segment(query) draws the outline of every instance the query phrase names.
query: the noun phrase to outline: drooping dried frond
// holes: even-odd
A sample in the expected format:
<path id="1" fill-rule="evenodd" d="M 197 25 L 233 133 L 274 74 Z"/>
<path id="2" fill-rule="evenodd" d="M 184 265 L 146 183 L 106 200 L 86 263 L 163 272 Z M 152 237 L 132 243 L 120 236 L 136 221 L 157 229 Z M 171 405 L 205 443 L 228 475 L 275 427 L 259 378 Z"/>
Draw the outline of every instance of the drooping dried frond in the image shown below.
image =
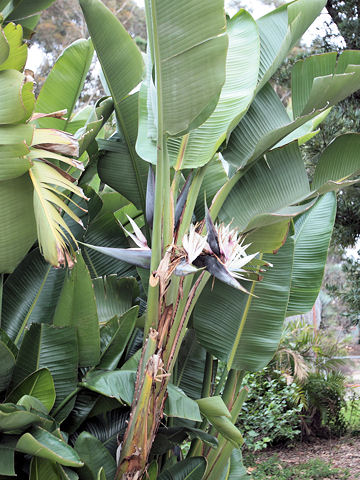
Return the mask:
<path id="1" fill-rule="evenodd" d="M 50 165 L 39 160 L 34 160 L 33 165 L 29 171 L 30 177 L 34 187 L 34 209 L 37 226 L 38 238 L 40 249 L 46 260 L 56 267 L 67 266 L 73 266 L 71 241 L 77 249 L 77 242 L 62 216 L 61 211 L 66 212 L 73 220 L 82 225 L 81 221 L 78 217 L 61 198 L 60 196 L 66 196 L 62 190 L 71 192 L 82 198 L 86 198 L 81 188 L 71 182 L 56 169 Z"/>

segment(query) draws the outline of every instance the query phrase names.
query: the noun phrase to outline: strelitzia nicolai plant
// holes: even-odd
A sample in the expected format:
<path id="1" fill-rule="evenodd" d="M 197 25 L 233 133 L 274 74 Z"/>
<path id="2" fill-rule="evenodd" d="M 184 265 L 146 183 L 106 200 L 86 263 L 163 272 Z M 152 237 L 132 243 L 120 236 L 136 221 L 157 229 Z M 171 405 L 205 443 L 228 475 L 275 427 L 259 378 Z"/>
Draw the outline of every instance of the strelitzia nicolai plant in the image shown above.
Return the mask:
<path id="1" fill-rule="evenodd" d="M 324 1 L 295 0 L 256 21 L 243 9 L 231 19 L 225 18 L 222 1 L 181 1 L 169 7 L 168 2 L 153 0 L 146 3 L 149 39 L 146 69 L 140 51 L 114 16 L 97 0 L 85 0 L 81 2 L 92 40 L 77 41 L 59 58 L 36 102 L 35 111 L 49 114 L 67 107 L 70 115 L 86 75 L 94 43 L 112 99 L 101 100 L 89 119 L 38 117 L 38 127 L 62 130 L 80 137 L 80 152 L 87 150 L 86 167 L 78 180 L 89 198 L 85 229 L 70 227 L 82 251 L 72 269 L 53 269 L 43 263 L 34 249 L 5 282 L 1 348 L 4 398 L 2 424 L 5 442 L 17 424 L 16 443 L 7 442 L 4 448 L 31 457 L 30 478 L 52 471 L 63 477 L 78 471 L 80 478 L 112 478 L 135 478 L 247 478 L 241 463 L 242 436 L 235 424 L 247 391 L 241 387 L 244 371 L 258 371 L 270 361 L 279 343 L 284 316 L 310 310 L 319 290 L 335 213 L 335 191 L 355 181 L 350 177 L 359 170 L 357 134 L 348 134 L 335 139 L 322 154 L 310 185 L 298 146 L 312 136 L 331 106 L 359 86 L 359 59 L 357 51 L 315 56 L 295 64 L 292 83 L 293 115 L 289 116 L 268 81 L 284 57 L 323 8 Z M 108 414 L 108 408 L 115 409 L 110 421 L 111 430 L 120 431 L 116 465 L 101 441 L 88 433 L 97 431 L 89 415 Z M 107 209 L 105 192 L 95 193 L 89 186 L 97 170 L 101 181 L 122 194 L 119 215 L 124 231 Z M 99 140 L 100 153 L 93 140 L 114 106 L 118 131 L 108 140 Z M 138 318 L 140 289 L 135 278 L 103 277 L 109 273 L 128 274 L 141 278 L 142 301 L 146 299 L 146 313 Z M 175 446 L 190 438 L 191 446 L 185 457 Z M 138 326 L 144 330 L 144 347 L 134 354 L 139 337 Z M 70 265 L 74 240 L 64 240 Z M 50 395 L 32 388 L 41 379 Z M 110 270 L 112 260 L 100 253 L 115 255 L 115 270 Z M 23 300 L 23 292 L 31 293 L 30 306 Z M 111 397 L 115 404 L 102 403 L 103 396 Z M 108 235 L 109 220 L 117 240 Z M 60 219 L 71 223 L 68 214 Z M 217 368 L 220 359 L 226 369 Z M 16 423 L 20 412 L 24 422 Z M 0 464 L 3 472 L 12 470 Z"/>
<path id="2" fill-rule="evenodd" d="M 139 247 L 131 250 L 86 246 L 149 270 L 145 338 L 138 368 L 129 422 L 120 446 L 117 479 L 141 478 L 147 467 L 150 451 L 163 416 L 167 390 L 191 315 L 198 339 L 210 355 L 225 360 L 229 372 L 222 396 L 228 408 L 223 416 L 234 421 L 246 394 L 240 388 L 242 371 L 262 368 L 272 357 L 278 338 L 276 334 L 255 360 L 269 330 L 256 333 L 254 355 L 243 352 L 251 316 L 266 310 L 268 329 L 276 316 L 278 333 L 285 314 L 306 309 L 306 302 L 313 303 L 323 272 L 323 261 L 314 261 L 310 288 L 305 287 L 302 266 L 293 266 L 294 254 L 298 261 L 307 248 L 302 224 L 314 214 L 321 230 L 318 240 L 325 252 L 334 216 L 334 196 L 331 192 L 353 182 L 349 178 L 360 167 L 350 151 L 359 138 L 353 135 L 336 139 L 321 156 L 313 181 L 310 186 L 298 146 L 315 134 L 314 130 L 332 105 L 358 88 L 360 70 L 358 52 L 344 52 L 338 60 L 335 53 L 311 57 L 297 63 L 293 70 L 292 90 L 293 118 L 289 117 L 268 81 L 287 53 L 325 6 L 325 1 L 294 0 L 255 22 L 243 9 L 231 19 L 226 19 L 221 1 L 179 2 L 172 5 L 160 0 L 147 0 L 146 5 L 148 44 L 145 75 L 142 57 L 123 29 L 98 0 L 79 1 L 109 89 L 114 100 L 119 132 L 101 146 L 104 152 L 98 166 L 99 178 L 133 201 L 145 214 L 146 239 L 133 223 L 134 233 L 127 232 Z M 234 448 L 242 442 L 231 437 L 210 412 L 216 397 L 197 401 L 201 411 L 222 436 L 217 450 L 207 451 L 194 444 L 188 457 L 201 452 L 208 460 L 207 466 L 199 460 L 199 478 L 220 478 Z M 234 328 L 226 345 L 219 346 L 216 335 L 229 330 L 220 316 L 208 334 L 214 311 L 228 310 L 229 303 Z M 229 167 L 230 176 L 224 171 L 218 154 L 219 148 Z M 152 169 L 145 168 L 143 160 L 156 165 L 156 179 L 152 180 Z M 179 186 L 184 181 L 183 172 L 190 169 L 192 173 L 181 192 Z M 205 287 L 211 275 L 222 282 L 211 287 Z M 203 194 L 211 202 L 210 211 L 203 207 Z M 119 78 L 119 67 L 126 69 L 126 76 Z M 256 283 L 262 276 L 265 265 L 268 270 L 263 281 Z M 149 174 L 145 195 L 144 178 L 148 170 Z M 215 226 L 212 220 L 219 216 L 222 223 Z M 140 82 L 140 93 L 130 92 Z M 278 289 L 277 300 L 268 296 Z M 272 291 L 267 282 L 272 275 Z M 194 211 L 199 223 L 193 224 Z M 103 31 L 105 23 L 111 35 Z M 321 223 L 320 211 L 326 212 Z M 294 226 L 291 221 L 300 215 Z M 209 384 L 203 393 L 210 393 Z"/>

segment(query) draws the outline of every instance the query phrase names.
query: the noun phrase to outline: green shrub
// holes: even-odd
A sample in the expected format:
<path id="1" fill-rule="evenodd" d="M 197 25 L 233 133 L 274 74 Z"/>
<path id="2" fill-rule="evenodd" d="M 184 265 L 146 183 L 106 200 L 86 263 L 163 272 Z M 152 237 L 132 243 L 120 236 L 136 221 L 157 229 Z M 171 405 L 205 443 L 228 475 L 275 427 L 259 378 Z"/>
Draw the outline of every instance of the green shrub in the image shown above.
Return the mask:
<path id="1" fill-rule="evenodd" d="M 307 403 L 307 408 L 304 417 L 304 433 L 308 435 L 313 435 L 323 437 L 340 436 L 346 432 L 347 426 L 343 410 L 345 406 L 345 378 L 341 373 L 333 372 L 327 374 L 319 373 L 310 373 L 304 386 Z"/>
<path id="2" fill-rule="evenodd" d="M 256 451 L 266 448 L 269 443 L 274 443 L 290 441 L 298 437 L 301 432 L 301 418 L 300 413 L 303 408 L 303 404 L 297 402 L 299 387 L 294 383 L 287 385 L 285 378 L 278 373 L 266 368 L 260 372 L 250 374 L 245 378 L 245 382 L 249 389 L 249 395 L 245 404 L 239 417 L 239 426 L 244 435 L 245 443 L 248 449 Z"/>

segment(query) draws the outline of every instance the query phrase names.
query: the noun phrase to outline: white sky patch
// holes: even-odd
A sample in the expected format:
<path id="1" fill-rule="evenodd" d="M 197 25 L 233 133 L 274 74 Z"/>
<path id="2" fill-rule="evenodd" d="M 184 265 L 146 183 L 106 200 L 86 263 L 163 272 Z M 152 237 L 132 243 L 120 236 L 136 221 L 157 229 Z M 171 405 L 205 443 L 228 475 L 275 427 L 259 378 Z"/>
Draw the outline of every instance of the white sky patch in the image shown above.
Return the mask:
<path id="1" fill-rule="evenodd" d="M 39 69 L 45 57 L 45 54 L 37 44 L 32 44 L 28 50 L 28 56 L 26 66 L 26 68 L 31 70 L 35 72 Z"/>

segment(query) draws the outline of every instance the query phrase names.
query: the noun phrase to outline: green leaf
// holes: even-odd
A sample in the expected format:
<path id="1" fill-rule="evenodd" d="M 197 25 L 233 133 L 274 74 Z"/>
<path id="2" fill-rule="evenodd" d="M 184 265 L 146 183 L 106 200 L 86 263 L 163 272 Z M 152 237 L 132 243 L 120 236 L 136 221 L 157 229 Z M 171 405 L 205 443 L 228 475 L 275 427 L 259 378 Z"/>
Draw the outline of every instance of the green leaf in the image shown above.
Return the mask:
<path id="1" fill-rule="evenodd" d="M 289 231 L 290 221 L 285 219 L 284 221 L 262 227 L 255 229 L 246 235 L 246 243 L 250 245 L 247 250 L 248 254 L 259 252 L 268 253 L 276 253 L 285 242 Z"/>
<path id="2" fill-rule="evenodd" d="M 29 170 L 31 166 L 31 163 L 29 159 L 26 155 L 30 152 L 29 148 L 24 144 L 17 145 L 0 145 L 0 182 L 6 180 L 12 179 L 21 176 Z"/>
<path id="3" fill-rule="evenodd" d="M 228 409 L 221 396 L 212 396 L 214 397 L 209 397 L 198 399 L 196 403 L 200 406 L 201 413 L 207 417 L 222 416 L 229 418 L 231 418 L 231 415 Z"/>
<path id="4" fill-rule="evenodd" d="M 26 331 L 17 359 L 12 381 L 12 388 L 19 385 L 23 380 L 36 370 L 43 368 L 47 368 L 50 372 L 54 381 L 56 396 L 55 408 L 70 394 L 75 390 L 77 383 L 78 351 L 76 333 L 75 329 L 68 327 L 58 328 L 43 324 L 32 324 L 29 330 Z"/>
<path id="5" fill-rule="evenodd" d="M 295 242 L 294 259 L 289 304 L 287 308 L 287 315 L 299 315 L 308 312 L 313 306 L 319 293 L 321 287 L 327 255 L 335 219 L 336 209 L 336 197 L 334 193 L 328 193 L 319 199 L 313 208 L 309 211 L 297 218 L 295 222 L 295 234 L 294 238 Z"/>
<path id="6" fill-rule="evenodd" d="M 219 0 L 214 0 L 210 3 L 205 0 L 189 0 L 185 3 L 179 1 L 169 9 L 166 1 L 157 1 L 149 12 L 149 20 L 148 24 L 150 45 L 156 66 L 156 71 L 158 86 L 161 90 L 162 102 L 161 106 L 164 125 L 164 131 L 172 135 L 186 132 L 197 127 L 205 121 L 215 107 L 225 80 L 225 66 L 228 43 L 228 39 L 225 33 L 226 27 L 223 2 Z M 180 30 L 182 35 L 177 35 Z M 203 19 L 200 24 L 199 18 Z"/>
<path id="7" fill-rule="evenodd" d="M 30 475 L 29 480 L 70 480 L 70 478 L 59 464 L 54 462 L 53 461 L 38 457 L 33 457 L 31 461 L 30 468 Z M 74 471 L 75 479 L 78 478 Z"/>
<path id="8" fill-rule="evenodd" d="M 38 125 L 43 128 L 54 128 L 60 130 L 67 131 L 71 116 L 74 110 L 76 103 L 81 92 L 93 57 L 93 48 L 91 40 L 79 39 L 66 48 L 55 63 L 51 71 L 47 77 L 41 89 L 35 105 L 35 112 L 49 113 L 67 109 L 67 120 L 57 119 L 49 117 L 37 119 Z"/>
<path id="9" fill-rule="evenodd" d="M 91 38 L 99 60 L 108 86 L 115 104 L 115 110 L 121 123 L 121 112 L 118 107 L 121 101 L 141 80 L 143 73 L 143 62 L 141 54 L 135 43 L 125 29 L 117 19 L 105 5 L 99 0 L 80 0 L 80 5 L 83 11 L 84 15 Z M 118 72 L 122 72 L 121 76 Z"/>
<path id="10" fill-rule="evenodd" d="M 309 208 L 313 203 L 297 206 L 293 206 L 308 196 L 310 191 L 307 175 L 299 149 L 296 142 L 270 152 L 261 160 L 252 166 L 240 179 L 227 197 L 219 216 L 224 223 L 234 221 L 232 225 L 241 231 L 245 231 L 283 221 L 295 216 Z"/>
<path id="11" fill-rule="evenodd" d="M 0 431 L 7 433 L 20 433 L 25 430 L 28 429 L 31 425 L 38 424 L 43 422 L 43 417 L 39 415 L 39 412 L 35 411 L 28 411 L 25 406 L 15 405 L 10 403 L 4 404 L 6 403 L 0 405 Z"/>
<path id="12" fill-rule="evenodd" d="M 119 316 L 125 313 L 133 306 L 135 298 L 138 296 L 139 292 L 137 281 L 132 277 L 119 278 L 114 275 L 110 275 L 94 279 L 93 283 L 96 301 L 99 322 L 103 323 L 112 319 L 115 315 Z"/>
<path id="13" fill-rule="evenodd" d="M 25 394 L 18 400 L 17 405 L 25 407 L 27 411 L 32 411 L 40 413 L 45 416 L 49 413 L 47 409 L 42 403 L 40 400 L 30 395 Z"/>
<path id="14" fill-rule="evenodd" d="M 97 365 L 100 357 L 100 338 L 99 327 L 95 297 L 90 275 L 81 254 L 77 254 L 76 263 L 72 270 L 68 270 L 58 302 L 53 319 L 53 324 L 60 327 L 65 326 L 70 326 L 76 328 L 79 352 L 79 362 L 80 366 L 92 366 Z"/>
<path id="15" fill-rule="evenodd" d="M 257 22 L 259 28 L 261 44 L 260 67 L 258 91 L 267 83 L 285 58 L 287 54 L 317 17 L 325 6 L 327 0 L 295 0 L 272 11 L 259 19 Z"/>
<path id="16" fill-rule="evenodd" d="M 83 464 L 75 450 L 68 445 L 62 440 L 56 436 L 39 427 L 34 427 L 31 431 L 22 435 L 16 445 L 16 450 L 20 452 L 57 462 L 61 465 L 76 467 L 81 467 Z"/>
<path id="17" fill-rule="evenodd" d="M 156 436 L 152 447 L 151 454 L 157 455 L 161 455 L 172 449 L 186 440 L 200 439 L 204 444 L 215 448 L 218 446 L 218 442 L 216 438 L 202 430 L 185 426 L 177 426 L 175 427 L 160 427 Z"/>
<path id="18" fill-rule="evenodd" d="M 4 32 L 2 28 L 1 30 L 0 35 L 0 64 L 1 64 L 6 61 L 9 55 L 10 50 L 8 42 Z"/>
<path id="19" fill-rule="evenodd" d="M 15 2 L 11 2 L 9 6 L 4 10 L 5 17 L 7 21 L 15 19 L 16 20 L 25 18 L 33 15 L 40 12 L 45 9 L 49 7 L 55 0 L 18 0 Z"/>
<path id="20" fill-rule="evenodd" d="M 14 461 L 15 453 L 14 446 L 10 444 L 7 445 L 2 437 L 0 448 L 0 475 L 11 476 L 16 476 L 15 469 Z"/>
<path id="21" fill-rule="evenodd" d="M 114 371 L 96 371 L 88 373 L 82 385 L 87 388 L 108 397 L 117 399 L 131 406 L 134 392 L 135 378 L 136 372 L 134 371 L 116 370 Z"/>
<path id="22" fill-rule="evenodd" d="M 7 388 L 11 380 L 12 373 L 15 365 L 15 358 L 13 354 L 6 344 L 0 341 L 0 393 Z"/>
<path id="23" fill-rule="evenodd" d="M 118 319 L 116 318 L 103 327 L 101 331 L 101 340 L 106 343 L 106 347 L 102 353 L 100 362 L 98 366 L 100 368 L 111 370 L 116 368 L 123 354 L 135 327 L 138 314 L 139 307 L 135 306 L 125 313 Z M 110 338 L 104 338 L 107 333 Z"/>
<path id="24" fill-rule="evenodd" d="M 218 155 L 217 155 L 207 164 L 204 177 L 201 186 L 194 211 L 197 220 L 200 221 L 205 217 L 205 205 L 204 198 L 206 198 L 206 204 L 211 205 L 213 199 L 216 194 L 225 183 L 228 179 L 227 173 L 226 173 L 223 165 Z"/>
<path id="25" fill-rule="evenodd" d="M 8 402 L 17 403 L 20 398 L 24 395 L 30 395 L 40 400 L 47 410 L 49 412 L 52 408 L 55 402 L 56 395 L 55 390 L 54 382 L 49 370 L 46 368 L 42 368 L 31 374 L 26 378 L 13 390 L 7 395 L 6 401 Z"/>
<path id="26" fill-rule="evenodd" d="M 103 466 L 107 480 L 111 480 L 114 478 L 116 470 L 116 464 L 115 460 L 99 440 L 87 432 L 82 432 L 77 439 L 75 445 L 75 449 L 84 463 L 85 465 L 83 469 L 79 470 L 80 480 L 88 480 L 96 479 L 99 471 Z"/>
<path id="27" fill-rule="evenodd" d="M 33 191 L 32 184 L 28 175 L 24 175 L 9 181 L 0 182 L 0 222 L 1 226 L 0 247 L 0 273 L 11 273 L 23 258 L 34 242 L 36 238 L 36 226 L 32 201 Z"/>
<path id="28" fill-rule="evenodd" d="M 121 227 L 112 213 L 108 212 L 102 215 L 101 211 L 91 223 L 85 235 L 84 240 L 86 243 L 99 246 L 104 246 L 105 248 L 118 247 L 128 248 L 129 244 Z M 129 276 L 132 268 L 128 263 L 112 258 L 87 247 L 82 247 L 83 255 L 91 274 L 92 278 L 113 274 L 121 276 Z"/>
<path id="29" fill-rule="evenodd" d="M 85 118 L 86 122 L 81 130 L 77 130 L 76 125 L 78 116 L 76 115 L 70 123 L 68 127 L 69 131 L 76 128 L 77 132 L 77 136 L 82 135 L 79 139 L 79 156 L 87 149 L 90 156 L 90 163 L 92 160 L 91 149 L 97 150 L 97 146 L 95 140 L 102 128 L 113 112 L 114 108 L 113 99 L 105 97 L 97 102 L 93 108 L 91 114 Z M 82 179 L 83 184 L 87 182 L 85 173 Z M 94 173 L 96 173 L 96 169 L 94 169 Z M 88 164 L 87 169 L 88 171 L 89 166 Z"/>
<path id="30" fill-rule="evenodd" d="M 30 82 L 24 84 L 24 78 L 23 74 L 15 70 L 4 70 L 0 72 L 0 88 L 2 101 L 0 111 L 0 124 L 9 124 L 22 122 L 28 119 L 32 113 L 34 104 L 34 95 L 32 91 L 33 84 Z"/>
<path id="31" fill-rule="evenodd" d="M 200 413 L 199 408 L 196 402 L 189 397 L 178 387 L 174 385 L 169 383 L 167 388 L 168 396 L 165 408 L 165 412 L 167 416 L 171 417 L 175 417 L 182 418 L 194 421 L 201 421 L 201 417 Z"/>
<path id="32" fill-rule="evenodd" d="M 250 476 L 248 474 L 246 469 L 243 464 L 241 449 L 233 449 L 228 464 L 219 480 L 250 480 Z"/>
<path id="33" fill-rule="evenodd" d="M 21 25 L 16 25 L 13 23 L 9 23 L 5 26 L 3 31 L 5 35 L 10 48 L 9 55 L 7 59 L 2 63 L 0 65 L 0 70 L 13 69 L 20 71 L 22 71 L 25 65 L 27 59 L 27 55 L 28 51 L 27 46 L 23 41 L 23 30 Z"/>
<path id="34" fill-rule="evenodd" d="M 201 457 L 191 457 L 179 462 L 167 469 L 162 471 L 157 480 L 200 480 L 202 479 L 206 469 L 206 462 L 205 458 Z"/>
<path id="35" fill-rule="evenodd" d="M 180 348 L 177 364 L 176 373 L 176 383 L 190 398 L 197 399 L 201 397 L 204 377 L 204 372 L 206 353 L 205 349 L 197 342 L 195 331 L 192 329 L 188 329 Z"/>
<path id="36" fill-rule="evenodd" d="M 281 141 L 281 144 L 288 143 L 302 137 L 305 132 L 299 128 L 318 115 L 319 111 L 315 111 L 292 121 L 280 99 L 269 82 L 261 90 L 256 96 L 245 116 L 237 126 L 232 133 L 228 144 L 223 153 L 226 160 L 232 165 L 237 168 L 242 168 L 247 164 L 259 158 L 268 150 L 275 146 Z M 312 124 L 309 129 L 313 128 Z"/>
<path id="37" fill-rule="evenodd" d="M 292 101 L 294 116 L 305 115 L 315 110 L 334 105 L 359 89 L 360 71 L 360 58 L 357 52 L 347 51 L 341 56 L 336 66 L 337 56 L 336 52 L 327 53 L 320 55 L 311 56 L 297 62 L 292 69 Z"/>
<path id="38" fill-rule="evenodd" d="M 118 402 L 105 397 L 100 397 L 96 407 L 98 408 L 96 417 L 92 411 L 91 416 L 83 425 L 82 430 L 87 432 L 97 438 L 115 459 L 118 446 L 118 438 L 125 433 L 129 416 L 129 408 L 125 407 L 119 408 L 119 404 Z"/>
<path id="39" fill-rule="evenodd" d="M 208 351 L 218 358 L 228 363 L 228 367 L 253 371 L 261 370 L 272 358 L 277 348 L 280 338 L 284 319 L 289 297 L 291 276 L 293 260 L 294 242 L 291 235 L 276 255 L 264 255 L 263 260 L 272 263 L 273 267 L 268 269 L 262 280 L 256 283 L 252 296 L 236 290 L 220 282 L 215 281 L 214 288 L 206 286 L 198 301 L 193 313 L 194 317 L 193 321 L 198 340 Z"/>
<path id="40" fill-rule="evenodd" d="M 231 131 L 245 113 L 254 93 L 257 82 L 259 63 L 260 45 L 258 32 L 256 24 L 251 15 L 244 10 L 240 10 L 238 14 L 227 22 L 227 31 L 229 39 L 229 45 L 226 63 L 226 80 L 221 91 L 220 97 L 215 109 L 208 119 L 196 129 L 190 132 L 184 143 L 184 148 L 181 148 L 181 138 L 169 139 L 169 145 L 170 160 L 175 165 L 178 161 L 182 168 L 192 168 L 201 166 L 210 161 L 224 140 L 230 136 Z M 177 147 L 176 153 L 178 158 L 174 157 L 173 147 Z"/>
<path id="41" fill-rule="evenodd" d="M 27 327 L 32 323 L 50 323 L 52 319 L 64 280 L 65 270 L 61 269 L 56 269 L 47 264 L 41 255 L 38 248 L 28 254 L 5 283 L 4 288 L 2 315 L 2 326 L 12 340 L 16 339 L 18 344 L 26 325 Z"/>
<path id="42" fill-rule="evenodd" d="M 118 112 L 121 111 L 121 121 L 118 122 L 119 130 L 116 135 L 107 140 L 99 140 L 100 154 L 98 165 L 98 170 L 101 180 L 123 195 L 138 208 L 145 211 L 146 184 L 149 166 L 139 157 L 135 151 L 135 144 L 138 133 L 138 93 L 126 97 L 118 105 Z"/>
<path id="43" fill-rule="evenodd" d="M 316 167 L 312 184 L 312 190 L 319 190 L 321 192 L 327 189 L 337 189 L 341 188 L 341 183 L 346 180 L 351 176 L 360 172 L 360 161 L 358 153 L 360 146 L 360 134 L 354 133 L 349 133 L 335 138 L 321 154 Z"/>

